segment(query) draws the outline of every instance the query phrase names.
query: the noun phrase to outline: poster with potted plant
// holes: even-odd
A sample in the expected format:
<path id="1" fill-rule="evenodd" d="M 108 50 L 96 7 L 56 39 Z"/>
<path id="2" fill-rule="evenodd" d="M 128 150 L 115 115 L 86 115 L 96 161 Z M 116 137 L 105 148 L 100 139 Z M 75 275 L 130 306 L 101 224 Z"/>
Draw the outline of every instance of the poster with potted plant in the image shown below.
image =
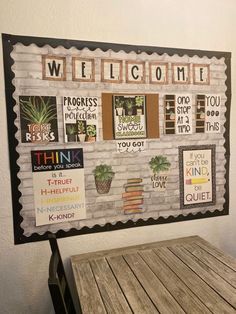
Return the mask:
<path id="1" fill-rule="evenodd" d="M 129 98 L 125 100 L 125 102 L 126 114 L 130 116 L 133 115 L 133 109 L 135 105 L 134 106 L 133 99 L 131 98 Z"/>
<path id="2" fill-rule="evenodd" d="M 171 164 L 167 159 L 168 158 L 162 155 L 158 155 L 156 156 L 151 158 L 151 159 L 149 162 L 150 169 L 152 170 L 153 174 L 151 178 L 153 188 L 159 191 L 165 191 L 168 177 L 168 174 Z"/>
<path id="3" fill-rule="evenodd" d="M 66 124 L 70 123 L 77 124 L 77 131 L 78 129 L 77 137 L 77 141 L 84 142 L 88 141 L 88 135 L 86 131 L 88 125 L 95 125 L 95 129 L 97 129 L 98 121 L 98 113 L 99 101 L 98 97 L 82 95 L 78 95 L 76 96 L 63 96 L 62 99 L 63 115 L 63 119 L 64 129 L 66 128 Z M 66 135 L 65 137 L 65 143 L 66 141 Z M 63 133 L 66 134 L 66 131 Z"/>
<path id="4" fill-rule="evenodd" d="M 135 97 L 136 113 L 138 115 L 143 115 L 144 104 L 145 98 L 144 96 L 137 96 Z"/>
<path id="5" fill-rule="evenodd" d="M 122 95 L 115 95 L 113 98 L 113 126 L 114 138 L 120 140 L 131 139 L 146 138 L 147 136 L 146 114 L 145 99 L 145 95 L 136 95 L 124 94 Z M 121 115 L 117 114 L 117 106 L 121 106 L 119 105 L 122 104 L 123 109 L 123 114 Z"/>
<path id="6" fill-rule="evenodd" d="M 77 125 L 72 123 L 68 123 L 67 125 L 66 123 L 66 128 L 67 142 L 76 142 L 77 138 Z"/>
<path id="7" fill-rule="evenodd" d="M 111 185 L 112 180 L 115 174 L 113 171 L 111 166 L 106 164 L 99 164 L 101 165 L 97 165 L 93 171 L 94 178 L 95 180 L 95 185 L 98 193 L 101 194 L 105 194 L 109 193 Z"/>
<path id="8" fill-rule="evenodd" d="M 86 134 L 86 120 L 77 120 L 77 122 L 78 136 L 79 142 L 85 142 Z"/>
<path id="9" fill-rule="evenodd" d="M 21 139 L 23 143 L 40 143 L 57 142 L 58 140 L 57 110 L 56 101 L 56 97 L 40 96 L 19 96 L 20 113 L 21 135 Z"/>
<path id="10" fill-rule="evenodd" d="M 96 125 L 87 125 L 86 132 L 87 136 L 87 140 L 88 142 L 92 142 L 96 141 L 96 133 L 97 135 Z"/>
<path id="11" fill-rule="evenodd" d="M 123 115 L 124 111 L 124 100 L 122 96 L 114 96 L 114 101 L 115 105 L 116 115 L 121 116 Z"/>

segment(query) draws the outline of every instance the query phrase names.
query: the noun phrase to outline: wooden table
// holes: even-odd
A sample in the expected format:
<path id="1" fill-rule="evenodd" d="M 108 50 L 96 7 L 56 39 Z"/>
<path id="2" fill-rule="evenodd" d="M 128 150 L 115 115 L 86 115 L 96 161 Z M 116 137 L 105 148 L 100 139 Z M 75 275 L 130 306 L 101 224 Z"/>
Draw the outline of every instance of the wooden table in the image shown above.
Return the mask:
<path id="1" fill-rule="evenodd" d="M 119 314 L 138 313 L 142 314 L 161 313 L 171 314 L 186 313 L 220 313 L 236 313 L 236 260 L 230 256 L 225 254 L 198 236 L 184 238 L 118 249 L 74 256 L 71 259 L 74 276 L 83 314 L 104 313 Z"/>

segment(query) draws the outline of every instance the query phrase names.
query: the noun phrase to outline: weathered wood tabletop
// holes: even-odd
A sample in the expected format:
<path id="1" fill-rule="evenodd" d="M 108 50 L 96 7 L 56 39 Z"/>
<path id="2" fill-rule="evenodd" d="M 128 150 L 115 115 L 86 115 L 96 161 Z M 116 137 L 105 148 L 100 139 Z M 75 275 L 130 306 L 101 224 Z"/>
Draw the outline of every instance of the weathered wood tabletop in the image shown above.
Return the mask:
<path id="1" fill-rule="evenodd" d="M 198 236 L 184 238 L 118 249 L 74 256 L 71 258 L 74 277 L 83 314 L 114 313 L 120 314 L 137 313 L 143 314 L 160 313 L 173 314 L 184 313 L 220 313 L 236 313 L 236 259 L 222 252 Z"/>

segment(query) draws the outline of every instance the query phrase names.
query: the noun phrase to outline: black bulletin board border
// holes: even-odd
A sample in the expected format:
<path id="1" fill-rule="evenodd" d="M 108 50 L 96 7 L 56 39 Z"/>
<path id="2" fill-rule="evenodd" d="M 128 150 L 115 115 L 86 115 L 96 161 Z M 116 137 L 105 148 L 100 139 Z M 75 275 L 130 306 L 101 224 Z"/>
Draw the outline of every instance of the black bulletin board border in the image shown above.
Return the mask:
<path id="1" fill-rule="evenodd" d="M 14 123 L 16 115 L 13 109 L 15 102 L 13 95 L 15 88 L 12 82 L 14 75 L 10 67 L 13 65 L 13 60 L 10 55 L 16 43 L 21 43 L 26 46 L 32 44 L 36 44 L 39 48 L 47 44 L 53 47 L 62 46 L 68 49 L 73 46 L 78 49 L 86 47 L 92 51 L 98 48 L 104 51 L 111 49 L 115 51 L 123 50 L 128 53 L 133 51 L 138 54 L 144 52 L 148 54 L 156 53 L 160 55 L 166 53 L 171 56 L 175 54 L 182 56 L 186 54 L 191 57 L 195 55 L 202 57 L 206 56 L 210 58 L 215 57 L 219 59 L 223 57 L 227 67 L 225 72 L 226 76 L 226 83 L 227 89 L 225 93 L 227 98 L 226 105 L 226 114 L 225 131 L 224 136 L 225 140 L 224 147 L 226 151 L 225 157 L 226 161 L 225 167 L 226 171 L 225 196 L 224 194 L 225 201 L 223 210 L 214 209 L 214 212 L 208 211 L 205 213 L 189 214 L 185 216 L 180 214 L 178 217 L 170 216 L 167 218 L 161 217 L 157 219 L 151 218 L 147 220 L 140 219 L 135 222 L 131 220 L 124 223 L 118 222 L 114 225 L 108 222 L 105 226 L 96 225 L 92 228 L 84 227 L 80 230 L 74 228 L 67 231 L 60 230 L 56 232 L 56 237 L 59 238 L 84 234 L 90 234 L 100 232 L 119 230 L 129 228 L 176 222 L 206 218 L 227 215 L 229 214 L 229 177 L 230 139 L 229 135 L 230 125 L 231 82 L 231 52 L 211 51 L 198 50 L 145 46 L 127 45 L 121 44 L 86 41 L 70 40 L 22 36 L 6 34 L 2 34 L 4 66 L 6 104 L 7 108 L 8 132 L 9 155 L 10 163 L 11 185 L 13 215 L 14 231 L 14 240 L 15 244 L 20 244 L 37 241 L 47 240 L 49 232 L 47 232 L 42 235 L 35 233 L 28 237 L 24 235 L 24 231 L 20 226 L 23 219 L 20 214 L 22 206 L 19 202 L 21 194 L 18 188 L 20 181 L 17 175 L 20 169 L 17 164 L 17 160 L 19 156 L 16 150 L 18 143 L 15 137 L 17 129 Z"/>

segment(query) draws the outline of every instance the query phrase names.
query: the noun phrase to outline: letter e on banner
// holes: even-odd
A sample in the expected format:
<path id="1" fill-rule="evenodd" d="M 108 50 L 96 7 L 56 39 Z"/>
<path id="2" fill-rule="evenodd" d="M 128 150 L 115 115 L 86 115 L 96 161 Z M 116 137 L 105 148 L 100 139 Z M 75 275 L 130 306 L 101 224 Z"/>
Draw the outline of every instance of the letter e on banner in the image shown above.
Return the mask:
<path id="1" fill-rule="evenodd" d="M 86 82 L 94 82 L 95 80 L 95 72 L 94 68 L 95 66 L 94 62 L 94 59 L 81 58 L 77 57 L 72 57 L 72 79 L 73 81 Z"/>
<path id="2" fill-rule="evenodd" d="M 199 85 L 209 85 L 210 83 L 210 72 L 209 65 L 205 64 L 193 64 L 193 83 Z"/>

